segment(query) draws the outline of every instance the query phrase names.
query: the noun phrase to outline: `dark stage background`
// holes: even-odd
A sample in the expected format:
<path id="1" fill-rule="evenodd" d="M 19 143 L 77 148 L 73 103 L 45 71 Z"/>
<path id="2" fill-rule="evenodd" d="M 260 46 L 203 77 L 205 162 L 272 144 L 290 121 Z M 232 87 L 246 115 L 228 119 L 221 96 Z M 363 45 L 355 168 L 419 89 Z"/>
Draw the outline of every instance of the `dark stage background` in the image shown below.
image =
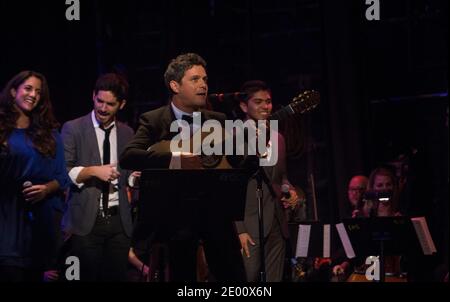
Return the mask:
<path id="1" fill-rule="evenodd" d="M 134 1 L 81 1 L 81 21 L 66 21 L 66 1 L 0 1 L 0 86 L 22 69 L 34 69 L 47 75 L 57 116 L 61 123 L 87 113 L 92 108 L 91 95 L 96 76 L 104 72 L 115 71 L 126 75 L 131 85 L 130 101 L 120 118 L 135 127 L 140 113 L 160 106 L 168 100 L 162 74 L 170 59 L 183 52 L 197 52 L 207 60 L 211 92 L 235 92 L 246 79 L 263 79 L 271 85 L 275 102 L 284 106 L 303 89 L 318 89 L 321 93 L 321 103 L 317 110 L 281 124 L 289 147 L 289 171 L 291 181 L 303 189 L 308 197 L 308 218 L 313 218 L 310 175 L 314 175 L 318 202 L 318 218 L 326 222 L 334 222 L 345 209 L 347 181 L 356 173 L 367 174 L 380 163 L 396 161 L 408 165 L 414 193 L 404 205 L 404 210 L 409 214 L 429 215 L 437 241 L 445 240 L 442 228 L 448 231 L 448 113 L 448 0 L 380 0 L 381 21 L 366 21 L 366 1 L 287 0 L 271 1 L 262 0 Z M 397 161 L 402 153 L 407 160 Z"/>

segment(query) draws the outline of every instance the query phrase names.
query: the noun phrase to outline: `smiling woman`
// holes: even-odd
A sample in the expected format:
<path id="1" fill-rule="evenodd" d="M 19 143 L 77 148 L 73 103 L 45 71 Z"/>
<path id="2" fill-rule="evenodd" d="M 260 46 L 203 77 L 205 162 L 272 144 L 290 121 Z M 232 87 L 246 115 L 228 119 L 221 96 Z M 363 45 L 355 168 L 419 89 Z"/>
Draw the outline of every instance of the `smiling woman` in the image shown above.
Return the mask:
<path id="1" fill-rule="evenodd" d="M 57 233 L 56 218 L 63 208 L 62 195 L 59 194 L 69 183 L 65 168 L 64 156 L 62 142 L 57 130 L 58 124 L 53 115 L 46 79 L 42 74 L 31 71 L 22 71 L 11 79 L 5 87 L 0 97 L 0 185 L 2 189 L 0 193 L 0 281 L 11 281 L 38 280 L 42 278 L 42 274 L 49 266 L 55 255 L 57 246 Z"/>
<path id="2" fill-rule="evenodd" d="M 4 89 L 1 97 L 0 126 L 0 144 L 7 144 L 7 138 L 14 128 L 25 129 L 35 148 L 43 155 L 54 155 L 55 141 L 51 133 L 53 129 L 57 129 L 59 125 L 53 115 L 46 78 L 42 74 L 31 71 L 22 71 L 10 80 Z"/>
<path id="3" fill-rule="evenodd" d="M 31 76 L 23 82 L 17 89 L 13 88 L 10 90 L 11 96 L 15 98 L 14 102 L 14 106 L 17 110 L 22 118 L 21 122 L 27 124 L 19 125 L 20 128 L 25 128 L 29 126 L 29 120 L 25 116 L 26 114 L 31 112 L 38 104 L 40 99 L 41 89 L 42 83 L 40 79 L 34 76 Z"/>

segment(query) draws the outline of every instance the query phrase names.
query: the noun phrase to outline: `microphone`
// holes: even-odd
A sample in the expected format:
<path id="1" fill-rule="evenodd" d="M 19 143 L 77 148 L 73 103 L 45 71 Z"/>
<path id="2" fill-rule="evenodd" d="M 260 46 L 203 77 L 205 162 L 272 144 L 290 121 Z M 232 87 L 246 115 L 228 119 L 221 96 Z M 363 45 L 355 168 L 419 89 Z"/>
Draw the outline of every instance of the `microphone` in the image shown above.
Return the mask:
<path id="1" fill-rule="evenodd" d="M 25 213 L 29 220 L 32 221 L 34 220 L 33 212 L 32 212 L 30 204 L 26 201 L 24 201 L 25 203 L 24 207 L 25 209 Z M 25 189 L 34 185 L 32 183 L 31 181 L 25 181 L 23 184 L 23 188 Z"/>
<path id="2" fill-rule="evenodd" d="M 33 185 L 31 181 L 25 181 L 23 184 L 23 188 L 27 188 L 32 186 Z"/>
<path id="3" fill-rule="evenodd" d="M 218 100 L 216 101 L 222 102 L 226 100 L 236 100 L 241 101 L 245 100 L 248 96 L 248 94 L 246 93 L 238 92 L 235 92 L 231 93 L 221 93 L 209 94 L 208 97 L 209 100 Z"/>
<path id="4" fill-rule="evenodd" d="M 282 196 L 283 197 L 287 199 L 289 199 L 291 196 L 290 191 L 289 193 L 290 186 L 287 184 L 283 184 L 281 188 Z"/>

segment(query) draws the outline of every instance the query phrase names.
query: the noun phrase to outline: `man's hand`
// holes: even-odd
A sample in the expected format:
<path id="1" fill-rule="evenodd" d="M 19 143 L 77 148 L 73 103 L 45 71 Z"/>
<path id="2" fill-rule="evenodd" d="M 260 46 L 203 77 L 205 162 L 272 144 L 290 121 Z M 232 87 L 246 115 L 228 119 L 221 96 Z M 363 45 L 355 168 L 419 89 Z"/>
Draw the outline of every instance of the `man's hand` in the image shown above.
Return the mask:
<path id="1" fill-rule="evenodd" d="M 241 253 L 244 253 L 247 258 L 251 257 L 250 256 L 249 246 L 248 245 L 249 243 L 254 246 L 256 244 L 248 233 L 241 233 L 240 235 L 239 233 L 239 238 L 241 245 Z"/>
<path id="2" fill-rule="evenodd" d="M 288 199 L 284 197 L 280 198 L 283 203 L 284 208 L 291 208 L 292 210 L 296 208 L 298 206 L 300 199 L 295 189 L 291 189 L 289 190 L 290 196 L 290 198 Z"/>
<path id="3" fill-rule="evenodd" d="M 344 274 L 347 269 L 349 265 L 350 264 L 346 261 L 344 261 L 344 262 L 338 265 L 335 265 L 332 270 L 333 274 L 333 275 L 338 276 Z"/>
<path id="4" fill-rule="evenodd" d="M 133 171 L 131 174 L 131 176 L 138 178 L 141 177 L 141 172 L 139 171 Z"/>
<path id="5" fill-rule="evenodd" d="M 150 278 L 151 278 L 150 269 L 148 266 L 144 264 L 141 270 L 142 278 L 147 281 L 151 281 Z"/>
<path id="6" fill-rule="evenodd" d="M 356 209 L 352 211 L 352 218 L 356 218 L 361 216 L 362 214 L 360 210 L 358 209 Z"/>
<path id="7" fill-rule="evenodd" d="M 101 180 L 107 182 L 112 181 L 118 178 L 119 178 L 120 174 L 117 170 L 116 168 L 116 164 L 107 164 L 109 165 L 96 166 L 94 171 L 94 175 Z"/>
<path id="8" fill-rule="evenodd" d="M 45 271 L 43 275 L 43 281 L 46 282 L 53 282 L 58 280 L 59 278 L 59 274 L 57 270 L 47 270 L 49 271 Z"/>
<path id="9" fill-rule="evenodd" d="M 203 165 L 202 164 L 199 156 L 192 154 L 181 154 L 180 158 L 181 164 L 181 169 L 203 169 Z"/>
<path id="10" fill-rule="evenodd" d="M 337 265 L 333 267 L 332 272 L 334 276 L 335 274 L 335 276 L 344 274 L 344 270 L 341 265 Z"/>

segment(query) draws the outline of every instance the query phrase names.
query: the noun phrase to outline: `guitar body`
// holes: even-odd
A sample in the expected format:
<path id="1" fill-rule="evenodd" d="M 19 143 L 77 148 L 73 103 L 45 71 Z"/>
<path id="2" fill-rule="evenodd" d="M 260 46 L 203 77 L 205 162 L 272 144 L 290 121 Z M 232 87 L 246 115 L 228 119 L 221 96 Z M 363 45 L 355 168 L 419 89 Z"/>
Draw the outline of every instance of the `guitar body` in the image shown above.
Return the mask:
<path id="1" fill-rule="evenodd" d="M 222 127 L 217 134 L 215 131 L 206 131 L 202 126 L 201 133 L 197 132 L 187 139 L 179 139 L 178 141 L 170 140 L 164 140 L 157 143 L 150 147 L 149 150 L 154 148 L 160 151 L 171 152 L 179 151 L 186 154 L 199 156 L 202 164 L 202 169 L 232 169 L 232 166 L 224 155 L 213 155 L 207 155 L 203 153 L 203 150 L 210 148 L 216 150 L 214 147 L 218 145 L 223 154 L 226 139 L 227 140 L 233 140 L 233 138 L 227 135 L 227 133 Z M 312 89 L 311 91 L 306 91 L 301 93 L 292 100 L 290 104 L 277 111 L 271 115 L 270 119 L 278 120 L 287 116 L 306 113 L 316 107 L 320 101 L 320 94 Z M 175 148 L 171 148 L 171 144 L 178 144 L 172 146 Z M 221 126 L 219 123 L 214 126 Z M 213 129 L 217 128 L 211 127 Z"/>
<path id="2" fill-rule="evenodd" d="M 213 131 L 203 131 L 203 129 L 201 131 L 199 144 L 196 146 L 194 138 L 192 135 L 189 139 L 179 140 L 177 145 L 178 149 L 173 151 L 177 151 L 179 150 L 183 153 L 191 155 L 194 154 L 198 154 L 199 157 L 202 164 L 202 169 L 233 169 L 232 165 L 228 161 L 225 155 L 205 155 L 202 151 L 206 145 L 206 141 L 207 137 L 211 135 Z M 172 152 L 171 147 L 171 140 L 163 140 L 155 144 L 150 147 L 149 150 L 156 149 L 161 151 Z M 219 145 L 223 151 L 224 137 L 224 131 L 222 131 L 221 140 L 215 140 L 209 144 L 211 147 Z"/>

